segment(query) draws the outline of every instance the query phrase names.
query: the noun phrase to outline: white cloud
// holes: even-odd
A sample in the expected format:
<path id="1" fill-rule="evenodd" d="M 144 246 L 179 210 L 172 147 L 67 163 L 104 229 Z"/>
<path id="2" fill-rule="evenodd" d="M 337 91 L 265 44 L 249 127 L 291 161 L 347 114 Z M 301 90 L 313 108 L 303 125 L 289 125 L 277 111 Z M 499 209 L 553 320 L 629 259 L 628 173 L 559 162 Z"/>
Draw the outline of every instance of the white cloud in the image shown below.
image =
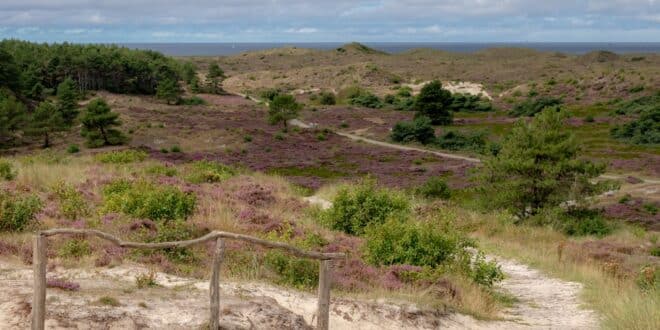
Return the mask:
<path id="1" fill-rule="evenodd" d="M 316 28 L 304 27 L 302 28 L 298 28 L 296 29 L 292 28 L 284 30 L 284 32 L 288 33 L 292 33 L 305 34 L 316 33 L 320 31 Z"/>

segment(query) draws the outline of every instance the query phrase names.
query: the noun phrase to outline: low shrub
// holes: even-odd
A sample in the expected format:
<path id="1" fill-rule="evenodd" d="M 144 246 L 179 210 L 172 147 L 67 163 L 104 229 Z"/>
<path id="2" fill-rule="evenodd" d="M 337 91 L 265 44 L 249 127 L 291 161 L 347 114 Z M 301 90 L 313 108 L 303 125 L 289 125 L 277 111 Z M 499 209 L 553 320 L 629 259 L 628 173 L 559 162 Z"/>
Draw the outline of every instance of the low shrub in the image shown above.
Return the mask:
<path id="1" fill-rule="evenodd" d="M 563 103 L 562 99 L 543 97 L 533 99 L 529 99 L 515 106 L 510 112 L 511 115 L 517 117 L 521 116 L 525 116 L 532 117 L 538 113 L 549 107 L 554 107 L 559 106 Z"/>
<path id="2" fill-rule="evenodd" d="M 426 182 L 416 189 L 416 193 L 426 198 L 432 198 L 449 199 L 451 196 L 451 192 L 447 184 L 442 177 L 430 177 Z"/>
<path id="3" fill-rule="evenodd" d="M 279 281 L 283 284 L 287 284 L 302 289 L 307 289 L 315 287 L 318 284 L 319 270 L 318 262 L 306 259 L 292 257 L 283 253 L 283 252 L 271 250 L 265 256 L 265 265 L 279 276 Z"/>
<path id="4" fill-rule="evenodd" d="M 123 150 L 121 151 L 116 151 L 101 153 L 96 155 L 95 158 L 98 161 L 102 163 L 121 164 L 126 164 L 136 162 L 140 162 L 145 160 L 147 156 L 146 152 L 134 150 Z"/>
<path id="5" fill-rule="evenodd" d="M 202 105 L 206 104 L 206 101 L 203 99 L 197 96 L 192 96 L 188 98 L 181 98 L 180 100 L 180 104 L 183 105 L 187 105 L 191 106 L 196 105 Z"/>
<path id="6" fill-rule="evenodd" d="M 89 214 L 89 208 L 87 202 L 79 191 L 71 185 L 61 182 L 54 188 L 54 193 L 58 200 L 59 204 L 59 210 L 61 215 L 71 220 L 75 220 Z"/>
<path id="7" fill-rule="evenodd" d="M 186 179 L 192 183 L 215 183 L 223 181 L 237 174 L 237 172 L 232 168 L 223 164 L 215 162 L 203 160 L 192 163 L 190 167 L 190 171 Z"/>
<path id="8" fill-rule="evenodd" d="M 123 180 L 117 180 L 105 186 L 103 191 L 104 199 L 104 211 L 109 212 L 121 212 L 134 217 L 150 219 L 156 221 L 163 220 L 187 219 L 194 211 L 196 203 L 196 196 L 192 193 L 182 192 L 179 188 L 171 186 L 160 186 L 151 184 L 143 181 L 137 182 L 130 182 Z"/>
<path id="9" fill-rule="evenodd" d="M 542 225 L 549 224 L 568 235 L 573 236 L 581 236 L 592 235 L 602 237 L 610 234 L 613 230 L 613 226 L 604 218 L 599 210 L 572 207 L 567 210 L 556 208 L 544 210 L 535 217 L 531 222 Z"/>
<path id="10" fill-rule="evenodd" d="M 12 164 L 8 161 L 7 161 L 0 159 L 0 178 L 7 181 L 14 179 L 16 175 L 16 173 L 13 168 Z"/>
<path id="11" fill-rule="evenodd" d="M 121 306 L 121 304 L 116 298 L 108 296 L 104 296 L 99 298 L 98 303 L 102 305 L 108 306 L 115 307 Z"/>
<path id="12" fill-rule="evenodd" d="M 332 207 L 322 213 L 322 220 L 326 225 L 335 230 L 339 230 L 349 234 L 359 235 L 363 234 L 366 227 L 372 224 L 380 224 L 386 221 L 388 218 L 406 215 L 410 211 L 410 206 L 408 200 L 403 195 L 389 190 L 377 188 L 373 181 L 367 180 L 353 187 L 341 189 L 334 199 Z"/>
<path id="13" fill-rule="evenodd" d="M 90 245 L 88 241 L 84 239 L 68 239 L 58 250 L 58 255 L 60 258 L 69 259 L 75 258 L 78 259 L 90 255 L 92 251 Z"/>
<path id="14" fill-rule="evenodd" d="M 471 279 L 476 283 L 490 288 L 496 283 L 504 279 L 504 274 L 502 271 L 500 266 L 494 261 L 486 261 L 483 253 L 479 252 L 474 258 L 471 264 L 469 274 Z"/>
<path id="15" fill-rule="evenodd" d="M 452 101 L 449 106 L 452 111 L 459 112 L 463 111 L 468 112 L 487 112 L 493 110 L 492 104 L 488 100 L 484 99 L 477 95 L 464 94 L 460 93 L 453 93 L 452 96 Z"/>
<path id="16" fill-rule="evenodd" d="M 75 144 L 72 144 L 67 147 L 67 152 L 71 154 L 78 153 L 80 150 L 79 146 Z"/>
<path id="17" fill-rule="evenodd" d="M 33 195 L 21 196 L 2 191 L 0 191 L 0 232 L 16 232 L 28 229 L 32 224 L 36 218 L 36 214 L 42 209 L 42 202 L 37 196 Z"/>
<path id="18" fill-rule="evenodd" d="M 410 122 L 398 122 L 393 128 L 391 134 L 392 140 L 398 142 L 410 142 L 417 141 L 423 144 L 427 144 L 431 142 L 435 139 L 435 131 L 429 118 L 424 116 L 421 116 Z"/>
<path id="19" fill-rule="evenodd" d="M 155 287 L 159 286 L 156 280 L 156 273 L 152 271 L 149 272 L 140 274 L 136 276 L 135 280 L 137 288 L 141 289 L 146 288 Z"/>
<path id="20" fill-rule="evenodd" d="M 656 106 L 655 108 L 643 111 L 638 119 L 613 128 L 611 132 L 612 137 L 635 144 L 660 144 L 660 106 Z"/>
<path id="21" fill-rule="evenodd" d="M 176 168 L 174 167 L 162 165 L 155 165 L 147 168 L 146 171 L 147 174 L 156 175 L 161 175 L 171 177 L 176 176 L 178 172 Z"/>
<path id="22" fill-rule="evenodd" d="M 486 134 L 482 132 L 464 133 L 454 131 L 450 131 L 438 137 L 435 143 L 437 146 L 443 149 L 455 151 L 462 150 L 472 151 L 480 153 L 486 152 Z"/>
<path id="23" fill-rule="evenodd" d="M 336 103 L 336 98 L 333 92 L 323 92 L 319 94 L 319 103 L 322 105 L 335 105 Z"/>
<path id="24" fill-rule="evenodd" d="M 182 152 L 182 150 L 180 146 L 178 145 L 174 145 L 170 148 L 170 152 L 174 153 L 178 153 Z"/>
<path id="25" fill-rule="evenodd" d="M 365 259 L 370 263 L 376 265 L 385 265 L 400 264 L 435 267 L 441 264 L 453 262 L 458 254 L 465 253 L 464 248 L 471 245 L 470 241 L 447 225 L 442 225 L 430 222 L 421 222 L 391 218 L 381 225 L 372 225 L 366 228 Z"/>

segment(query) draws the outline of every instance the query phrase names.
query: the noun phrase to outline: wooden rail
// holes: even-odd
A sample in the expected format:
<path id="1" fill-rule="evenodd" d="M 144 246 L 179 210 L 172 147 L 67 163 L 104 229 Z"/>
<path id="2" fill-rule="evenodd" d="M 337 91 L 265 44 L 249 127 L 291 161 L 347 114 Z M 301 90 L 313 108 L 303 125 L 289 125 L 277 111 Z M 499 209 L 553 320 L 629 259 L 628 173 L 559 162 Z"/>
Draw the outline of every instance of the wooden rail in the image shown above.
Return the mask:
<path id="1" fill-rule="evenodd" d="M 144 243 L 124 241 L 110 234 L 98 230 L 82 229 L 53 229 L 41 231 L 35 234 L 33 244 L 33 258 L 34 288 L 32 308 L 32 330 L 44 330 L 46 310 L 46 300 L 47 238 L 56 235 L 72 235 L 95 236 L 113 243 L 118 246 L 126 248 L 149 249 L 157 249 L 177 247 L 185 247 L 210 241 L 216 241 L 212 266 L 210 284 L 210 329 L 219 329 L 219 310 L 220 302 L 219 281 L 220 269 L 223 259 L 225 247 L 224 239 L 231 239 L 244 241 L 270 248 L 280 249 L 298 257 L 320 260 L 318 294 L 317 329 L 325 330 L 329 329 L 329 315 L 331 276 L 331 260 L 341 259 L 346 256 L 342 253 L 324 253 L 302 250 L 283 243 L 264 240 L 251 236 L 227 232 L 215 231 L 193 240 L 153 243 Z"/>

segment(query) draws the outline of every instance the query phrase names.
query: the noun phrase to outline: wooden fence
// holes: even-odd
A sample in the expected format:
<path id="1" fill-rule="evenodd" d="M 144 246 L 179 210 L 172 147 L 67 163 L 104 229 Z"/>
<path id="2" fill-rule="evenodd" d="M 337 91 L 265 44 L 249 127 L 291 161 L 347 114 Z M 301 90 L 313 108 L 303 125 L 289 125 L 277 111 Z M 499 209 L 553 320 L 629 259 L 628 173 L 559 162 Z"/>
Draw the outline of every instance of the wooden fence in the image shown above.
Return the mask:
<path id="1" fill-rule="evenodd" d="M 210 318 L 209 323 L 210 329 L 219 329 L 219 303 L 220 299 L 219 284 L 219 276 L 225 247 L 224 240 L 229 239 L 239 240 L 271 248 L 281 249 L 295 256 L 319 260 L 320 262 L 318 292 L 317 329 L 327 330 L 329 326 L 329 315 L 331 276 L 331 261 L 337 259 L 341 259 L 346 256 L 342 253 L 325 253 L 305 251 L 283 243 L 264 240 L 246 235 L 218 231 L 214 231 L 204 236 L 192 240 L 155 243 L 149 243 L 127 242 L 107 233 L 95 230 L 79 229 L 53 229 L 38 232 L 34 237 L 33 246 L 33 257 L 34 289 L 32 307 L 32 330 L 44 330 L 46 310 L 46 300 L 47 238 L 56 235 L 74 235 L 95 236 L 108 241 L 120 247 L 126 248 L 149 249 L 157 249 L 177 247 L 185 247 L 210 241 L 216 242 L 212 265 L 210 284 Z"/>

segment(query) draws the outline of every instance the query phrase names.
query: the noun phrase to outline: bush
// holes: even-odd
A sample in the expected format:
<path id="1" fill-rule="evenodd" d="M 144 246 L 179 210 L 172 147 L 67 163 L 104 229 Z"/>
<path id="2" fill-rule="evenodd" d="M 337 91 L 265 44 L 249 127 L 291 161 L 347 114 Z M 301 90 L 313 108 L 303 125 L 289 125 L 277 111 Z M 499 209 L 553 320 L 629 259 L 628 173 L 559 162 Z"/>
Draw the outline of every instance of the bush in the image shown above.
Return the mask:
<path id="1" fill-rule="evenodd" d="M 8 231 L 9 232 L 13 232 L 22 231 L 30 227 L 31 223 L 35 220 L 37 213 L 41 210 L 42 206 L 41 200 L 36 196 L 31 195 L 27 196 L 19 196 L 5 192 L 0 192 L 0 232 Z"/>
<path id="2" fill-rule="evenodd" d="M 135 279 L 136 284 L 137 288 L 141 289 L 146 288 L 155 287 L 159 286 L 156 280 L 156 273 L 152 271 L 149 272 L 137 275 Z"/>
<path id="3" fill-rule="evenodd" d="M 612 129 L 611 134 L 614 138 L 627 141 L 634 144 L 660 144 L 660 106 L 656 106 L 655 108 L 648 110 L 644 110 L 639 118 Z"/>
<path id="4" fill-rule="evenodd" d="M 95 157 L 96 160 L 102 163 L 122 164 L 126 164 L 136 162 L 140 162 L 145 160 L 147 156 L 147 153 L 143 151 L 131 150 L 123 150 L 121 151 L 115 151 L 97 154 Z"/>
<path id="5" fill-rule="evenodd" d="M 482 132 L 466 133 L 462 133 L 454 131 L 447 132 L 436 140 L 436 145 L 443 149 L 455 151 L 462 150 L 467 150 L 482 153 L 486 152 L 486 134 Z"/>
<path id="6" fill-rule="evenodd" d="M 283 252 L 271 250 L 266 255 L 264 260 L 267 267 L 271 269 L 280 277 L 279 280 L 281 283 L 291 285 L 297 288 L 304 289 L 312 288 L 316 286 L 318 282 L 319 272 L 318 262 L 305 259 L 295 258 L 285 254 Z"/>
<path id="7" fill-rule="evenodd" d="M 509 113 L 513 116 L 526 116 L 531 117 L 542 111 L 547 108 L 559 106 L 563 103 L 562 99 L 542 97 L 534 99 L 529 99 L 515 106 Z"/>
<path id="8" fill-rule="evenodd" d="M 54 189 L 54 193 L 59 201 L 59 210 L 62 216 L 72 220 L 75 220 L 81 217 L 89 214 L 89 209 L 86 201 L 81 193 L 75 189 L 72 185 L 61 182 Z"/>
<path id="9" fill-rule="evenodd" d="M 91 248 L 87 240 L 83 239 L 70 239 L 63 244 L 58 250 L 58 257 L 68 259 L 74 258 L 78 259 L 91 254 Z"/>
<path id="10" fill-rule="evenodd" d="M 475 257 L 471 264 L 469 274 L 471 279 L 476 283 L 491 288 L 495 283 L 504 279 L 504 274 L 502 271 L 500 266 L 494 261 L 486 261 L 483 253 L 479 252 Z"/>
<path id="11" fill-rule="evenodd" d="M 416 193 L 427 198 L 435 198 L 448 199 L 452 196 L 449 188 L 445 181 L 440 177 L 430 177 L 422 186 L 418 187 Z"/>
<path id="12" fill-rule="evenodd" d="M 189 98 L 183 98 L 180 100 L 180 104 L 185 105 L 191 106 L 198 105 L 205 105 L 206 103 L 207 102 L 203 99 L 197 96 L 193 96 Z"/>
<path id="13" fill-rule="evenodd" d="M 383 189 L 378 189 L 373 181 L 365 181 L 352 188 L 344 188 L 339 191 L 333 202 L 333 207 L 323 212 L 323 221 L 330 227 L 335 230 L 340 230 L 349 234 L 359 235 L 363 234 L 366 227 L 372 224 L 381 224 L 391 217 L 403 216 L 408 213 L 410 208 L 408 200 L 398 193 Z"/>
<path id="14" fill-rule="evenodd" d="M 493 110 L 492 104 L 487 100 L 481 98 L 480 96 L 460 93 L 452 94 L 452 98 L 451 103 L 449 107 L 452 111 L 457 112 L 465 111 L 468 112 L 485 112 Z"/>
<path id="15" fill-rule="evenodd" d="M 149 167 L 145 170 L 147 174 L 157 175 L 161 175 L 171 177 L 176 176 L 178 172 L 176 168 L 174 167 L 167 166 L 163 165 L 156 165 Z"/>
<path id="16" fill-rule="evenodd" d="M 79 146 L 75 144 L 72 144 L 67 147 L 67 152 L 71 154 L 78 153 L 80 150 Z"/>
<path id="17" fill-rule="evenodd" d="M 333 92 L 321 92 L 319 96 L 319 103 L 322 105 L 335 105 L 336 103 L 336 98 Z"/>
<path id="18" fill-rule="evenodd" d="M 182 220 L 175 220 L 165 223 L 161 223 L 157 224 L 157 231 L 156 235 L 148 239 L 148 242 L 155 243 L 188 240 L 196 238 L 195 232 L 193 228 Z M 187 264 L 194 263 L 198 260 L 192 249 L 187 247 L 175 247 L 171 248 L 167 248 L 163 250 L 168 259 L 173 262 Z"/>
<path id="19" fill-rule="evenodd" d="M 104 197 L 104 210 L 108 212 L 121 212 L 137 218 L 145 218 L 153 220 L 170 220 L 185 219 L 191 215 L 194 211 L 196 203 L 196 196 L 191 193 L 185 193 L 173 186 L 158 186 L 145 182 L 130 182 L 123 180 L 117 180 L 105 186 L 103 193 Z"/>
<path id="20" fill-rule="evenodd" d="M 361 90 L 357 93 L 349 96 L 348 103 L 352 105 L 375 109 L 382 108 L 383 104 L 379 98 L 371 92 Z"/>
<path id="21" fill-rule="evenodd" d="M 391 135 L 392 140 L 398 142 L 408 142 L 417 141 L 423 144 L 431 143 L 435 138 L 435 130 L 431 124 L 431 120 L 427 117 L 417 117 L 413 122 L 399 122 L 393 127 Z"/>
<path id="22" fill-rule="evenodd" d="M 602 237 L 611 233 L 613 229 L 609 222 L 606 221 L 599 211 L 577 208 L 572 208 L 567 211 L 563 211 L 556 217 L 557 221 L 556 226 L 569 236 L 581 236 L 592 235 Z"/>
<path id="23" fill-rule="evenodd" d="M 223 181 L 237 174 L 237 172 L 231 167 L 215 162 L 203 160 L 205 161 L 199 161 L 192 163 L 190 172 L 186 179 L 192 183 L 215 183 Z"/>
<path id="24" fill-rule="evenodd" d="M 0 178 L 8 181 L 14 179 L 16 175 L 16 173 L 14 172 L 12 164 L 10 162 L 0 159 Z"/>
<path id="25" fill-rule="evenodd" d="M 431 222 L 419 222 L 392 218 L 381 225 L 373 225 L 366 228 L 365 259 L 370 263 L 376 265 L 385 265 L 400 264 L 435 267 L 441 264 L 452 262 L 460 253 L 464 253 L 464 248 L 471 245 L 470 241 L 458 233 L 447 225 L 441 225 Z"/>
<path id="26" fill-rule="evenodd" d="M 102 305 L 110 306 L 115 307 L 121 306 L 121 304 L 116 298 L 108 296 L 104 296 L 100 298 L 99 297 L 98 303 Z"/>
<path id="27" fill-rule="evenodd" d="M 170 152 L 174 153 L 178 153 L 182 152 L 182 151 L 181 147 L 177 145 L 174 145 L 170 148 Z"/>

